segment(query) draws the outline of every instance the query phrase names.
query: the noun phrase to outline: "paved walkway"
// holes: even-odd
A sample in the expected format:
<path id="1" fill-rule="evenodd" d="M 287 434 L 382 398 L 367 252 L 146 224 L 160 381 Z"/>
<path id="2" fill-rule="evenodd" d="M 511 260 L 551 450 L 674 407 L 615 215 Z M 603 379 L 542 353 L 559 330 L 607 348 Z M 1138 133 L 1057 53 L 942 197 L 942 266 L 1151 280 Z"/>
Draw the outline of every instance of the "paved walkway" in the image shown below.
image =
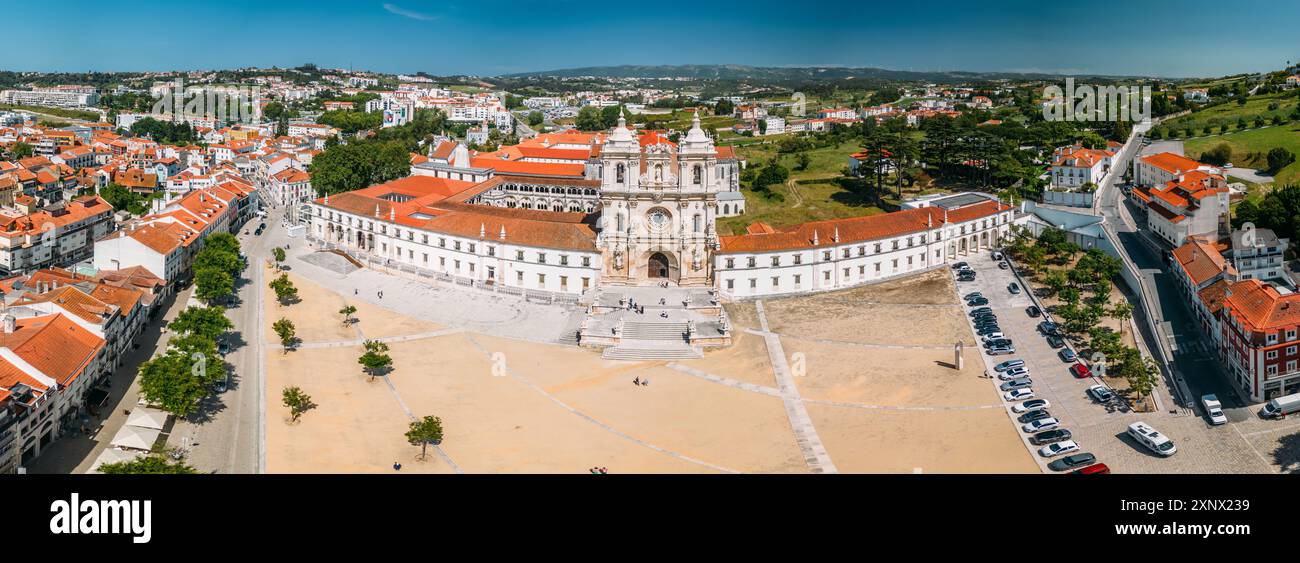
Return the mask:
<path id="1" fill-rule="evenodd" d="M 287 261 L 295 275 L 301 276 L 345 297 L 366 302 L 399 314 L 453 328 L 469 330 L 503 338 L 555 344 L 561 342 L 565 328 L 573 315 L 584 316 L 586 311 L 582 307 L 531 303 L 518 296 L 492 293 L 424 278 L 415 279 L 365 268 L 343 274 L 302 259 L 317 251 L 301 239 L 294 239 Z M 389 298 L 383 299 L 378 296 L 381 291 Z"/>
<path id="2" fill-rule="evenodd" d="M 802 401 L 797 387 L 791 374 L 779 336 L 770 331 L 761 299 L 755 303 L 770 361 L 780 389 L 785 409 L 798 444 L 812 472 L 822 474 L 834 474 L 838 471 L 821 441 Z"/>

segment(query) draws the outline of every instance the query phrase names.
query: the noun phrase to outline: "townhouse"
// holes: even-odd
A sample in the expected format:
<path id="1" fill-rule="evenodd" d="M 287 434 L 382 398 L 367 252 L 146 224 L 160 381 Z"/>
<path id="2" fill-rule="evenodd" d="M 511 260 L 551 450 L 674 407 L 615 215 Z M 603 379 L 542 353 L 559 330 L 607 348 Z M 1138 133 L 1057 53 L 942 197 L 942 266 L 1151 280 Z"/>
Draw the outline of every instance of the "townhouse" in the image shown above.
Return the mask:
<path id="1" fill-rule="evenodd" d="M 0 215 L 0 272 L 4 275 L 28 272 L 48 266 L 66 266 L 92 259 L 95 240 L 116 230 L 113 207 L 97 195 L 91 195 L 43 210 L 33 211 L 29 209 L 24 215 Z"/>
<path id="2" fill-rule="evenodd" d="M 0 315 L 0 474 L 10 473 L 39 456 L 43 448 L 57 439 L 65 429 L 75 427 L 78 416 L 86 411 L 94 388 L 93 381 L 103 376 L 100 363 L 105 341 L 62 314 L 34 314 L 20 318 L 14 313 L 25 314 L 22 309 L 12 309 Z"/>
<path id="3" fill-rule="evenodd" d="M 1221 170 L 1172 153 L 1163 153 L 1135 159 L 1135 185 L 1131 194 L 1146 211 L 1146 223 L 1149 230 L 1172 248 L 1180 246 L 1191 236 L 1204 235 L 1216 238 L 1227 234 L 1228 229 L 1230 194 L 1225 177 Z"/>

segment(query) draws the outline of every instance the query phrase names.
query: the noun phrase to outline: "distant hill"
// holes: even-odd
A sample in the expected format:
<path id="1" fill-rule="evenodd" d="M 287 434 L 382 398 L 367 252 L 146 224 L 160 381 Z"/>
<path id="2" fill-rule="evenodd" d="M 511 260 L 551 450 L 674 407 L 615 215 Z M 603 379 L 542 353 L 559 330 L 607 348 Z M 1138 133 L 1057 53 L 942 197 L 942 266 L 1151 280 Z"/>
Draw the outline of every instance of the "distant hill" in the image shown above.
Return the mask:
<path id="1" fill-rule="evenodd" d="M 1063 75 L 990 72 L 941 71 L 903 71 L 874 68 L 826 67 L 759 67 L 740 65 L 721 64 L 717 65 L 630 65 L 576 68 L 511 74 L 504 78 L 553 77 L 565 78 L 586 76 L 612 78 L 666 78 L 681 77 L 698 79 L 788 81 L 846 80 L 850 79 L 896 81 L 919 81 L 941 83 L 953 83 L 986 80 L 1041 80 L 1059 78 Z M 1096 76 L 1092 78 L 1121 78 Z"/>

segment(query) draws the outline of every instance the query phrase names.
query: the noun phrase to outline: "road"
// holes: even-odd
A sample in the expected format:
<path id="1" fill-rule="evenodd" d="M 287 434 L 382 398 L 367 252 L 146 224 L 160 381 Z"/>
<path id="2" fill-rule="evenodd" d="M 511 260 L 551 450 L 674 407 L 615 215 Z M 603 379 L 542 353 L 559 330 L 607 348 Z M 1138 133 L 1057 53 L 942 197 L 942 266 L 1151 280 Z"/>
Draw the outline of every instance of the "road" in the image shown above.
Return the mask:
<path id="1" fill-rule="evenodd" d="M 1226 413 L 1232 420 L 1242 420 L 1251 415 L 1245 402 L 1227 378 L 1212 347 L 1207 344 L 1183 294 L 1177 289 L 1179 285 L 1165 263 L 1163 251 L 1150 236 L 1139 231 L 1137 223 L 1141 210 L 1125 197 L 1121 188 L 1109 182 L 1099 190 L 1099 210 L 1114 231 L 1124 251 L 1140 272 L 1143 288 L 1134 288 L 1146 293 L 1157 310 L 1149 312 L 1157 323 L 1165 323 L 1168 344 L 1173 353 L 1173 372 L 1176 379 L 1172 386 L 1186 396 L 1182 407 L 1194 409 L 1200 395 L 1214 393 L 1223 401 Z M 1169 147 L 1154 144 L 1146 149 L 1125 152 L 1115 166 L 1115 170 L 1127 170 L 1135 153 L 1145 154 L 1164 151 Z M 1145 323 L 1139 323 L 1147 342 L 1154 344 L 1156 338 Z M 1118 173 L 1112 175 L 1112 179 L 1120 177 Z M 1179 388 L 1180 380 L 1186 392 Z"/>
<path id="2" fill-rule="evenodd" d="M 229 474 L 246 474 L 259 473 L 261 468 L 263 393 L 261 304 L 265 287 L 262 264 L 270 254 L 269 232 L 278 221 L 267 220 L 268 232 L 259 237 L 252 234 L 260 220 L 255 218 L 244 227 L 250 234 L 239 233 L 241 247 L 249 258 L 249 266 L 237 283 L 236 298 L 226 311 L 235 329 L 225 337 L 232 349 L 225 357 L 230 378 L 228 390 L 205 399 L 201 413 L 178 421 L 168 441 L 169 446 L 188 448 L 187 462 L 200 471 Z"/>

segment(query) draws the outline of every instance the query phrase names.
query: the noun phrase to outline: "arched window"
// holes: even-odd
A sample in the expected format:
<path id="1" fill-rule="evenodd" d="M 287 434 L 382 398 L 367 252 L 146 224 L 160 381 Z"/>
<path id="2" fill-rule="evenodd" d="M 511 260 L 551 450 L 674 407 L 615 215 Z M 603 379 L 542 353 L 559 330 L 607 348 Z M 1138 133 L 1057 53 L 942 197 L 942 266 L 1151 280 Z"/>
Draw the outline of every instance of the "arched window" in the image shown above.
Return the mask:
<path id="1" fill-rule="evenodd" d="M 625 182 L 625 164 L 619 163 L 616 168 L 616 183 L 621 184 Z"/>
<path id="2" fill-rule="evenodd" d="M 695 165 L 693 171 L 693 181 L 695 185 L 702 185 L 702 173 L 703 171 L 701 165 Z"/>

